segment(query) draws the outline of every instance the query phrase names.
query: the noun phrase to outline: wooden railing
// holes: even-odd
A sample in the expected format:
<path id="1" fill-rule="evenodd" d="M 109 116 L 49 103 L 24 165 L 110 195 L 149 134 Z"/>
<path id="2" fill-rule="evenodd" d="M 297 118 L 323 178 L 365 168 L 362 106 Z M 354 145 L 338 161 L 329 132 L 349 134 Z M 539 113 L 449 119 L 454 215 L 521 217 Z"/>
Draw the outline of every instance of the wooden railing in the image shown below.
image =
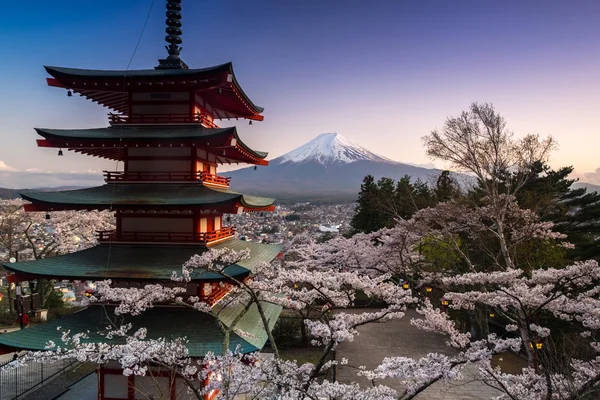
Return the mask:
<path id="1" fill-rule="evenodd" d="M 201 182 L 204 184 L 222 187 L 229 187 L 230 179 L 231 178 L 219 176 L 205 172 L 164 172 L 160 171 L 144 172 L 107 171 L 103 171 L 104 173 L 105 181 L 109 183 L 122 182 L 135 182 L 158 181 L 189 182 Z"/>
<path id="2" fill-rule="evenodd" d="M 154 232 L 122 232 L 118 233 L 114 230 L 108 231 L 97 231 L 97 240 L 100 242 L 152 242 L 187 243 L 194 244 L 199 243 L 206 244 L 220 240 L 233 237 L 235 233 L 235 227 L 224 227 L 221 229 L 208 232 L 200 232 L 196 234 L 190 233 Z"/>
<path id="3" fill-rule="evenodd" d="M 230 284 L 225 284 L 223 287 L 219 286 L 217 289 L 213 288 L 210 295 L 206 296 L 201 296 L 200 299 L 205 302 L 212 306 L 231 291 L 233 286 Z"/>
<path id="4" fill-rule="evenodd" d="M 166 124 L 193 123 L 197 123 L 209 128 L 219 128 L 208 115 L 199 113 L 193 114 L 181 113 L 171 114 L 143 114 L 133 115 L 109 113 L 108 116 L 110 125 L 131 124 Z"/>
<path id="5" fill-rule="evenodd" d="M 225 187 L 229 187 L 230 182 L 231 178 L 227 177 L 219 176 L 206 172 L 202 172 L 200 176 L 201 178 L 201 182 L 204 184 Z"/>

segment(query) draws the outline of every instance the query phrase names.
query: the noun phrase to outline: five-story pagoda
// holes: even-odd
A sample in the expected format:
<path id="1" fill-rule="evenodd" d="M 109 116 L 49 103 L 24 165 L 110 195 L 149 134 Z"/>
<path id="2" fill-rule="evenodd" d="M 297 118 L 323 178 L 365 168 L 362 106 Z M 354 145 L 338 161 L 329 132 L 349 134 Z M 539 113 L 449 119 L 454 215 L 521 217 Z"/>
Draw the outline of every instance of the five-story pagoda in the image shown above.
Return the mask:
<path id="1" fill-rule="evenodd" d="M 173 271 L 181 271 L 181 265 L 192 256 L 213 248 L 250 249 L 250 257 L 226 268 L 226 274 L 239 280 L 251 276 L 253 269 L 261 263 L 273 260 L 280 251 L 279 246 L 241 241 L 235 238 L 235 228 L 227 225 L 227 214 L 260 211 L 272 211 L 274 199 L 243 195 L 229 190 L 229 179 L 218 175 L 216 170 L 220 164 L 243 163 L 267 166 L 266 153 L 253 150 L 242 142 L 235 127 L 219 128 L 215 121 L 227 118 L 261 121 L 263 109 L 255 105 L 242 90 L 230 63 L 202 69 L 190 69 L 179 57 L 181 38 L 181 0 L 169 0 L 167 4 L 167 56 L 154 69 L 115 71 L 46 67 L 48 85 L 66 89 L 69 96 L 76 93 L 111 109 L 108 127 L 95 129 L 35 129 L 44 138 L 36 140 L 39 147 L 58 148 L 60 156 L 66 150 L 117 161 L 123 170 L 105 172 L 106 185 L 79 190 L 22 193 L 22 197 L 30 202 L 25 209 L 32 212 L 49 212 L 63 210 L 114 210 L 116 221 L 116 230 L 98 232 L 98 245 L 89 249 L 65 255 L 31 261 L 4 264 L 13 282 L 38 279 L 89 281 L 111 279 L 115 286 L 138 287 L 148 283 L 168 283 Z M 220 309 L 217 319 L 192 310 L 170 306 L 154 308 L 129 320 L 136 326 L 148 328 L 148 338 L 187 336 L 189 355 L 200 358 L 209 351 L 220 354 L 223 337 L 217 320 L 226 325 L 235 319 L 240 308 Z M 97 332 L 104 327 L 103 308 L 92 306 L 57 321 L 0 336 L 0 351 L 7 352 L 18 349 L 43 350 L 48 341 L 60 342 L 59 326 L 72 332 Z M 195 271 L 186 289 L 185 296 L 197 296 L 213 306 L 227 293 L 231 285 L 221 275 L 206 271 Z M 265 344 L 267 336 L 256 310 L 250 311 L 237 323 L 241 330 L 250 333 L 246 338 L 232 334 L 230 348 L 248 352 L 257 351 Z M 125 391 L 109 385 L 110 375 L 116 379 L 122 371 L 100 368 L 98 398 L 133 398 L 131 376 Z M 275 323 L 280 309 L 265 304 L 271 326 Z"/>

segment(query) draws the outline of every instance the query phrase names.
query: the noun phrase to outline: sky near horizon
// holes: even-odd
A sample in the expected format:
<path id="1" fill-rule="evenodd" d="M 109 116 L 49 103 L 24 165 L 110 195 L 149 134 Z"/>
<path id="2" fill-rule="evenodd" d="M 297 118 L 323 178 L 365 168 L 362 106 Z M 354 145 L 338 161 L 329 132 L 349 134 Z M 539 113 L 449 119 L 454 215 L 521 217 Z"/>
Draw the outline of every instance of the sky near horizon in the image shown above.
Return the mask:
<path id="1" fill-rule="evenodd" d="M 530 133 L 556 137 L 559 147 L 550 160 L 554 169 L 572 164 L 581 180 L 600 185 L 600 160 L 597 155 L 600 144 L 600 1 L 493 1 L 289 0 L 283 1 L 183 0 L 183 60 L 194 69 L 232 61 L 241 86 L 255 103 L 265 107 L 265 121 L 250 126 L 240 120 L 237 125 L 244 141 L 257 150 L 269 151 L 271 159 L 288 152 L 324 132 L 336 132 L 374 152 L 397 161 L 430 165 L 420 139 L 474 102 L 492 102 L 518 137 Z M 55 149 L 37 148 L 34 127 L 59 128 L 87 128 L 107 126 L 107 109 L 77 96 L 69 98 L 63 90 L 46 86 L 44 65 L 97 69 L 127 69 L 150 7 L 150 16 L 129 69 L 152 69 L 166 54 L 164 38 L 165 0 L 54 0 L 0 3 L 0 42 L 2 46 L 0 113 L 0 187 L 74 185 L 98 183 L 101 169 L 115 169 L 115 163 L 65 152 L 65 157 L 57 157 Z M 222 121 L 222 127 L 233 123 Z"/>

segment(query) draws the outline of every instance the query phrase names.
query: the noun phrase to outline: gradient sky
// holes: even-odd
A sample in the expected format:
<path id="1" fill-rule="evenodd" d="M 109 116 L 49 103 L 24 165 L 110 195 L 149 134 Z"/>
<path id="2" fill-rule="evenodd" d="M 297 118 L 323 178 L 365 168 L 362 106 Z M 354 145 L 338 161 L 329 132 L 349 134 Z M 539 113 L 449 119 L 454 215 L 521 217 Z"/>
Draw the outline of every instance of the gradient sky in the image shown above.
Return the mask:
<path id="1" fill-rule="evenodd" d="M 443 124 L 446 117 L 457 115 L 474 101 L 494 103 L 518 137 L 528 133 L 554 136 L 560 144 L 551 161 L 553 167 L 573 165 L 582 180 L 600 184 L 600 159 L 597 154 L 600 146 L 600 1 L 407 1 L 295 0 L 275 1 L 183 0 L 183 58 L 193 69 L 232 61 L 239 81 L 255 103 L 265 107 L 265 122 L 252 124 L 238 123 L 244 141 L 258 150 L 269 151 L 272 159 L 325 132 L 336 132 L 388 158 L 418 164 L 431 162 L 425 155 L 420 138 Z M 0 3 L 0 40 L 2 51 L 0 66 L 0 187 L 46 186 L 89 183 L 91 171 L 116 168 L 114 163 L 68 153 L 58 159 L 55 149 L 37 149 L 33 127 L 78 128 L 107 126 L 106 109 L 77 96 L 68 99 L 64 90 L 46 87 L 44 65 L 102 69 L 126 69 L 153 0 L 33 0 Z M 166 54 L 164 38 L 165 0 L 155 0 L 149 20 L 130 69 L 153 68 Z M 52 177 L 46 171 L 62 173 Z"/>

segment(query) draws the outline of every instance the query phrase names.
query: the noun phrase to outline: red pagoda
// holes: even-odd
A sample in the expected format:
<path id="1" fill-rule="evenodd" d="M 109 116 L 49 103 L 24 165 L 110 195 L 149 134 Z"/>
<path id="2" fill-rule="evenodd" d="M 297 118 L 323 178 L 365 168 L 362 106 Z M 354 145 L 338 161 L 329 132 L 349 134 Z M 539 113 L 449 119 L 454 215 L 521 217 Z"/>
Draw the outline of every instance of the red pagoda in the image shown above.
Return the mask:
<path id="1" fill-rule="evenodd" d="M 236 128 L 219 128 L 216 121 L 227 118 L 261 121 L 263 109 L 254 104 L 244 92 L 235 76 L 231 63 L 200 69 L 190 69 L 179 57 L 181 38 L 181 0 L 167 0 L 167 27 L 168 57 L 153 69 L 116 71 L 47 67 L 49 86 L 66 89 L 69 97 L 76 93 L 111 109 L 108 128 L 70 130 L 35 128 L 42 139 L 37 140 L 38 146 L 70 151 L 117 161 L 123 170 L 104 172 L 106 183 L 102 186 L 78 190 L 22 193 L 22 197 L 30 202 L 25 209 L 31 212 L 49 212 L 63 210 L 112 210 L 116 218 L 116 230 L 98 232 L 98 245 L 84 251 L 39 260 L 3 264 L 13 282 L 41 279 L 88 281 L 109 279 L 119 287 L 139 287 L 149 283 L 169 284 L 172 271 L 180 271 L 182 264 L 195 254 L 200 254 L 210 248 L 250 249 L 250 258 L 225 268 L 228 275 L 239 280 L 250 276 L 259 263 L 272 261 L 280 252 L 280 246 L 242 241 L 235 238 L 235 227 L 227 225 L 227 214 L 273 211 L 274 199 L 243 195 L 229 189 L 230 179 L 217 174 L 219 164 L 244 163 L 265 166 L 267 153 L 255 151 L 243 143 Z M 219 303 L 233 285 L 217 273 L 197 270 L 187 286 L 185 296 L 197 296 L 213 306 L 214 316 L 175 306 L 159 306 L 127 320 L 137 327 L 147 327 L 149 339 L 187 337 L 190 357 L 202 358 L 209 351 L 220 355 L 223 338 L 219 323 L 230 324 L 242 310 L 240 306 L 228 307 Z M 106 312 L 110 313 L 111 307 L 91 306 L 61 319 L 0 336 L 0 353 L 18 350 L 43 350 L 48 341 L 60 342 L 59 326 L 72 332 L 100 332 L 106 328 Z M 134 376 L 124 378 L 119 367 L 106 365 L 98 368 L 98 399 L 134 399 L 139 385 Z M 247 353 L 260 350 L 268 339 L 256 309 L 250 309 L 236 325 L 242 331 L 251 334 L 243 337 L 232 333 L 230 348 Z M 185 398 L 180 384 L 170 377 L 171 398 Z M 264 304 L 272 329 L 281 308 Z M 89 340 L 106 341 L 102 336 L 91 334 Z"/>

